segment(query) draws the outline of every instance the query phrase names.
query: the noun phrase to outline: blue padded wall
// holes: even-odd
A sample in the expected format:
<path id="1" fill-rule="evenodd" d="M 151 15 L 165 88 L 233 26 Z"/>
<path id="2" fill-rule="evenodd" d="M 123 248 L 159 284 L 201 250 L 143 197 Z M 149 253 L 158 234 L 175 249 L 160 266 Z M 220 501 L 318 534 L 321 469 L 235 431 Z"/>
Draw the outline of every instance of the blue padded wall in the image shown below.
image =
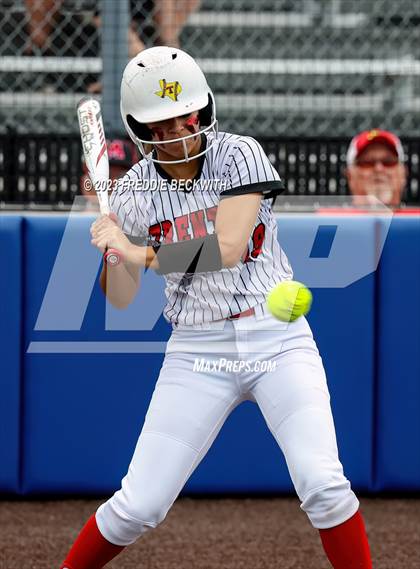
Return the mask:
<path id="1" fill-rule="evenodd" d="M 373 453 L 374 371 L 375 273 L 371 272 L 352 284 L 341 288 L 312 287 L 313 303 L 308 318 L 324 362 L 330 391 L 340 456 L 346 474 L 356 489 L 368 490 L 372 487 Z M 369 265 L 373 270 L 376 260 L 375 219 L 368 217 L 323 217 L 311 216 L 280 216 L 278 223 L 278 237 L 294 269 L 294 278 L 310 285 L 314 280 L 321 284 L 327 284 L 337 278 L 336 272 L 348 273 L 350 281 L 352 272 L 347 269 L 350 263 L 358 264 L 357 251 L 363 250 L 363 256 L 359 265 L 369 272 Z M 326 243 L 330 248 L 319 247 L 319 256 L 308 259 L 316 246 L 320 244 L 321 227 L 337 227 L 335 241 L 330 241 L 328 233 Z M 349 249 L 344 249 L 341 262 L 340 258 L 340 243 L 346 243 Z M 361 267 L 353 271 L 356 277 L 361 275 Z M 328 267 L 328 261 L 331 257 L 331 276 Z"/>
<path id="2" fill-rule="evenodd" d="M 379 268 L 379 306 L 377 327 L 378 341 L 377 429 L 376 452 L 376 490 L 408 491 L 413 490 L 420 491 L 420 216 L 411 218 L 394 218 L 385 245 Z"/>
<path id="3" fill-rule="evenodd" d="M 105 318 L 105 300 L 96 280 L 101 258 L 89 242 L 90 217 L 77 216 L 67 224 L 67 215 L 24 218 L 24 276 L 19 274 L 20 222 L 15 220 L 14 237 L 0 224 L 0 244 L 6 243 L 13 256 L 12 280 L 3 283 L 5 298 L 13 298 L 0 325 L 0 332 L 11 346 L 4 375 L 7 431 L 0 432 L 0 451 L 7 468 L 0 470 L 0 491 L 13 492 L 18 490 L 19 362 L 23 356 L 22 383 L 22 492 L 29 493 L 108 494 L 117 488 L 128 466 L 163 359 L 159 346 L 165 343 L 171 331 L 168 325 L 148 308 L 155 303 L 148 300 L 126 316 L 109 312 Z M 278 221 L 278 237 L 295 270 L 295 278 L 310 285 L 315 296 L 309 319 L 327 371 L 341 459 L 354 488 L 361 490 L 420 490 L 420 398 L 419 377 L 420 313 L 419 218 L 393 220 L 377 272 L 378 245 L 385 236 L 386 221 L 365 216 L 281 216 Z M 257 492 L 289 492 L 292 487 L 283 457 L 255 405 L 247 403 L 236 409 L 227 421 L 215 443 L 186 486 L 185 493 Z M 14 315 L 20 316 L 21 278 L 24 278 L 24 335 L 19 353 L 20 325 Z M 159 295 L 162 279 L 149 274 L 148 287 Z M 121 341 L 132 343 L 133 353 L 116 353 Z"/>
<path id="4" fill-rule="evenodd" d="M 91 493 L 108 492 L 116 488 L 127 466 L 138 435 L 162 359 L 161 354 L 47 354 L 30 351 L 25 357 L 24 492 Z M 347 473 L 356 487 L 367 489 L 371 485 L 372 422 L 373 275 L 346 288 L 333 290 L 317 289 L 311 319 L 327 367 L 343 462 Z M 104 331 L 104 303 L 102 294 L 95 285 L 79 329 L 54 331 L 62 326 L 55 316 L 64 310 L 60 302 L 72 305 L 75 294 L 80 294 L 80 282 L 95 263 L 95 252 L 89 244 L 88 228 L 90 221 L 81 218 L 74 226 L 71 240 L 77 253 L 77 260 L 66 260 L 61 295 L 52 295 L 51 326 L 43 302 L 51 274 L 60 281 L 60 257 L 65 256 L 65 239 L 61 244 L 66 218 L 28 218 L 26 236 L 27 260 L 27 312 L 26 343 L 48 341 L 108 341 L 117 338 L 133 338 L 132 334 Z M 207 456 L 186 487 L 188 492 L 259 491 L 290 491 L 291 484 L 284 460 L 255 405 L 242 405 L 233 413 Z M 303 266 L 308 244 L 314 241 L 314 218 L 280 219 L 280 238 L 286 247 L 292 243 L 290 258 L 293 265 Z M 362 238 L 368 254 L 373 256 L 373 225 L 372 221 L 345 228 L 347 239 L 353 233 Z M 161 324 L 143 337 L 167 340 L 169 328 Z M 349 354 L 360 354 L 351 369 L 347 364 Z M 74 304 L 69 318 L 77 329 Z M 343 306 L 352 306 L 352 310 L 345 311 L 343 324 Z M 358 396 L 363 388 L 364 398 Z"/>
<path id="5" fill-rule="evenodd" d="M 0 350 L 1 356 L 0 389 L 0 492 L 9 493 L 19 491 L 20 450 L 19 445 L 21 411 L 20 407 L 21 385 L 21 341 L 22 307 L 22 222 L 21 216 L 8 216 L 2 215 L 0 219 L 0 249 L 2 272 L 0 280 Z"/>
<path id="6" fill-rule="evenodd" d="M 152 392 L 162 359 L 161 354 L 109 354 L 105 345 L 103 353 L 42 353 L 43 342 L 50 342 L 46 350 L 80 350 L 77 343 L 115 341 L 126 339 L 128 334 L 106 331 L 104 325 L 104 299 L 97 282 L 92 291 L 88 290 L 89 302 L 79 330 L 65 331 L 65 324 L 72 321 L 72 314 L 66 314 L 65 304 L 71 304 L 73 312 L 78 310 L 73 297 L 81 278 L 89 287 L 89 275 L 86 277 L 85 262 L 99 267 L 100 257 L 88 258 L 98 253 L 90 246 L 88 230 L 92 219 L 80 219 L 71 238 L 77 258 L 67 257 L 65 263 L 68 268 L 67 278 L 62 282 L 56 260 L 64 253 L 59 249 L 67 217 L 28 218 L 26 236 L 27 259 L 26 280 L 27 319 L 26 324 L 26 346 L 31 346 L 29 352 L 25 354 L 25 412 L 23 446 L 24 467 L 23 472 L 23 492 L 28 493 L 108 493 L 117 487 L 128 466 Z M 64 323 L 54 316 L 54 311 L 60 312 L 59 299 L 51 293 L 52 315 L 44 301 L 52 270 L 63 287 L 61 293 L 62 311 L 66 319 Z M 168 334 L 168 328 L 160 322 L 157 328 L 160 335 Z M 50 317 L 54 319 L 51 324 L 63 328 L 59 331 L 48 330 Z M 63 348 L 56 342 L 66 342 Z M 129 339 L 137 338 L 132 332 Z M 41 324 L 39 314 L 44 314 Z"/>

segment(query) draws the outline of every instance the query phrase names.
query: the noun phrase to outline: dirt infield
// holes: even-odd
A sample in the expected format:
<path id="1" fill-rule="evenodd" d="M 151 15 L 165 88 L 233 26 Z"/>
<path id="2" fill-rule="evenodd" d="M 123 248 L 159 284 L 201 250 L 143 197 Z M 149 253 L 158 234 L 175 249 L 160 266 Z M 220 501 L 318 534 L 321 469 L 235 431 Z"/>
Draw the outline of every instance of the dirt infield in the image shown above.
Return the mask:
<path id="1" fill-rule="evenodd" d="M 183 498 L 176 503 L 163 524 L 121 554 L 109 567 L 118 569 L 326 569 L 330 567 L 324 556 L 317 531 L 311 527 L 297 500 L 292 498 L 236 499 L 193 499 Z M 99 500 L 68 500 L 60 501 L 19 502 L 7 501 L 0 502 L 0 569 L 57 569 L 81 526 L 99 504 Z M 418 569 L 420 565 L 420 499 L 380 499 L 364 498 L 362 505 L 372 549 L 375 569 Z"/>

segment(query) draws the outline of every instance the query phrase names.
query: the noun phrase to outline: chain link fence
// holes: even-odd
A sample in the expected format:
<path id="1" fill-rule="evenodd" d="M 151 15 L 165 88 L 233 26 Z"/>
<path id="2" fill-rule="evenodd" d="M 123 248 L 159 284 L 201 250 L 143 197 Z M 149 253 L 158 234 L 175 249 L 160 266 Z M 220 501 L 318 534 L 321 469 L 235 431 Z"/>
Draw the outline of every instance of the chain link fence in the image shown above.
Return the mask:
<path id="1" fill-rule="evenodd" d="M 0 209 L 64 210 L 83 208 L 85 204 L 80 194 L 82 171 L 80 138 L 78 134 L 55 134 L 34 135 L 0 134 Z M 262 137 L 260 141 L 272 164 L 286 182 L 286 193 L 277 199 L 276 207 L 288 211 L 314 211 L 323 206 L 332 206 L 336 207 L 351 206 L 352 200 L 349 194 L 345 174 L 347 149 L 349 138 L 327 137 Z M 403 138 L 408 177 L 403 197 L 404 206 L 420 206 L 419 178 L 420 174 L 420 138 Z M 79 201 L 74 201 L 78 195 Z"/>
<path id="2" fill-rule="evenodd" d="M 179 45 L 199 60 L 215 93 L 221 129 L 259 136 L 349 136 L 362 129 L 380 126 L 406 136 L 418 136 L 418 116 L 420 105 L 420 3 L 412 0 L 261 0 L 135 0 L 130 2 L 131 21 L 127 35 L 128 46 L 132 55 L 142 47 L 163 44 Z M 74 133 L 77 129 L 74 104 L 88 91 L 100 93 L 103 67 L 101 14 L 107 0 L 0 0 L 0 131 L 12 130 L 21 133 Z"/>

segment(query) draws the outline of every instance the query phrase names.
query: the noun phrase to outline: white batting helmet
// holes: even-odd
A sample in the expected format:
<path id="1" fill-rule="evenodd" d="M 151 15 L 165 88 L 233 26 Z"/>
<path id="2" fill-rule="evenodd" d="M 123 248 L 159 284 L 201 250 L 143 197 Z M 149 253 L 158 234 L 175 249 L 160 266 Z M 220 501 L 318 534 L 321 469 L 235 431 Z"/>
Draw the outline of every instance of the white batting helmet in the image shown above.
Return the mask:
<path id="1" fill-rule="evenodd" d="M 201 69 L 192 57 L 180 49 L 162 46 L 143 50 L 129 62 L 124 70 L 121 87 L 121 111 L 123 122 L 130 137 L 138 146 L 143 156 L 157 163 L 174 163 L 187 162 L 192 158 L 188 154 L 186 140 L 211 131 L 217 133 L 217 123 L 214 96 Z M 188 114 L 199 110 L 200 131 L 187 136 L 162 142 L 166 144 L 183 142 L 184 159 L 169 161 L 159 160 L 151 155 L 146 155 L 144 145 L 149 144 L 154 147 L 163 143 L 151 140 L 151 133 L 146 123 L 156 122 Z M 201 153 L 192 157 L 195 158 L 207 152 L 212 145 L 208 145 Z"/>

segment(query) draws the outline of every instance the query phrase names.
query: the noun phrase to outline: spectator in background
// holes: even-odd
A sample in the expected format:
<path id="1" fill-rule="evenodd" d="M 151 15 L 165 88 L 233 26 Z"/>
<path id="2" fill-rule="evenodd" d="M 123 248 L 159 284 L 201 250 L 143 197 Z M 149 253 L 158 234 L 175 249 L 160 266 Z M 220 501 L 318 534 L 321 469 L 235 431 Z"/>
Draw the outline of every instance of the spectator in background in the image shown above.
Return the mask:
<path id="1" fill-rule="evenodd" d="M 147 17 L 151 12 L 155 30 L 151 32 L 152 42 L 156 45 L 168 45 L 172 47 L 179 47 L 180 43 L 179 36 L 190 14 L 199 8 L 200 0 L 131 0 L 130 4 L 132 19 L 128 30 L 129 56 L 131 58 L 144 49 L 147 34 L 143 28 L 147 27 Z M 59 22 L 62 0 L 25 0 L 26 11 L 28 18 L 27 28 L 28 32 L 28 42 L 25 52 L 29 55 L 37 51 L 42 54 L 55 55 L 53 33 Z M 101 23 L 100 12 L 96 11 L 91 22 L 96 29 L 100 28 Z"/>
<path id="2" fill-rule="evenodd" d="M 155 7 L 154 18 L 158 37 L 155 43 L 161 45 L 180 48 L 180 34 L 191 13 L 197 10 L 200 4 L 200 0 L 155 0 Z"/>
<path id="3" fill-rule="evenodd" d="M 60 11 L 63 0 L 25 0 L 26 10 L 28 18 L 27 26 L 28 34 L 28 44 L 25 51 L 28 55 L 38 52 L 42 55 L 63 55 L 61 45 L 54 45 L 67 38 L 54 38 L 53 32 L 56 27 L 61 27 L 64 23 L 60 21 Z M 137 32 L 137 25 L 134 19 L 130 23 L 128 31 L 129 58 L 131 58 L 145 47 Z M 101 21 L 98 11 L 92 17 L 91 23 L 92 29 L 100 29 Z M 83 27 L 82 22 L 80 22 L 80 29 L 81 33 L 88 33 Z M 60 37 L 64 30 L 60 30 Z"/>
<path id="4" fill-rule="evenodd" d="M 79 53 L 84 56 L 96 57 L 99 51 L 99 39 L 98 32 L 101 26 L 100 11 L 91 12 L 91 17 L 86 20 L 76 14 L 69 20 L 62 12 L 62 0 L 25 0 L 28 38 L 25 50 L 25 55 L 74 56 Z M 167 45 L 178 48 L 180 43 L 179 36 L 190 14 L 199 7 L 200 0 L 130 0 L 131 20 L 128 30 L 128 49 L 130 59 L 145 48 L 145 42 L 157 45 Z M 86 90 L 91 94 L 102 92 L 102 82 L 95 76 L 89 75 L 86 79 Z M 47 81 L 49 90 L 71 89 L 72 80 L 70 75 L 67 80 L 61 81 L 60 85 L 55 85 L 56 77 L 52 77 Z"/>
<path id="5" fill-rule="evenodd" d="M 56 0 L 25 0 L 26 12 L 28 17 L 27 30 L 28 28 L 29 42 L 25 49 L 26 54 L 31 54 L 37 51 L 49 53 L 50 45 L 50 37 L 56 20 L 57 10 L 57 4 Z"/>
<path id="6" fill-rule="evenodd" d="M 348 149 L 346 175 L 350 192 L 353 197 L 353 204 L 359 206 L 374 205 L 375 200 L 369 199 L 373 196 L 389 207 L 398 208 L 401 204 L 402 195 L 407 181 L 407 171 L 404 161 L 404 152 L 400 139 L 391 132 L 378 129 L 364 131 L 353 138 Z"/>
<path id="7" fill-rule="evenodd" d="M 113 182 L 126 174 L 126 173 L 138 159 L 137 151 L 133 143 L 129 141 L 118 139 L 107 140 L 107 146 L 110 171 L 110 180 Z M 80 190 L 85 199 L 85 212 L 95 212 L 99 211 L 98 199 L 94 190 L 91 186 L 86 166 L 83 162 L 83 174 L 80 181 Z M 112 182 L 111 187 L 114 187 Z"/>

